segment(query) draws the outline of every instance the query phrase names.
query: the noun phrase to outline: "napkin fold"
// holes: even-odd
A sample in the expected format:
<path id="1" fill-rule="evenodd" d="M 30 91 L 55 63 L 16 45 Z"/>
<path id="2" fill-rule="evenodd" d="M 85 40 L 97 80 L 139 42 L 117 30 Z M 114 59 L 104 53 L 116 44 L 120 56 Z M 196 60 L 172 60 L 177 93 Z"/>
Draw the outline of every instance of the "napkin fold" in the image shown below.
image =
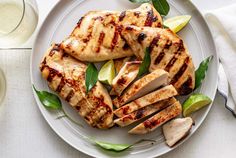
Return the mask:
<path id="1" fill-rule="evenodd" d="M 229 94 L 229 99 L 227 103 L 234 107 L 233 108 L 236 112 L 236 104 L 235 106 L 236 100 L 236 2 L 235 4 L 221 8 L 214 10 L 212 10 L 205 12 L 205 17 L 210 28 L 215 42 L 217 53 L 225 71 L 229 85 L 231 94 Z"/>

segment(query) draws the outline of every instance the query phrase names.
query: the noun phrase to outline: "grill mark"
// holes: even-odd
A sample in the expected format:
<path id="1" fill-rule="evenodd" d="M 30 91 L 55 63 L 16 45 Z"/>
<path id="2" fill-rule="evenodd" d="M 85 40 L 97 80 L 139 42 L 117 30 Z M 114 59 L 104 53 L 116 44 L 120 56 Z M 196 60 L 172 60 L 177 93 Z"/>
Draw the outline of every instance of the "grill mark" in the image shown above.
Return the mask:
<path id="1" fill-rule="evenodd" d="M 96 21 L 97 20 L 103 21 L 105 19 L 101 16 L 99 16 L 92 19 Z"/>
<path id="2" fill-rule="evenodd" d="M 47 67 L 49 71 L 49 76 L 48 74 L 47 80 L 48 82 L 52 82 L 53 78 L 57 75 L 57 76 L 61 77 L 61 76 L 60 72 L 54 69 L 53 69 L 46 65 L 44 65 L 42 69 L 46 68 Z"/>
<path id="3" fill-rule="evenodd" d="M 97 46 L 96 52 L 99 53 L 100 52 L 100 48 L 103 42 L 105 35 L 105 33 L 103 32 L 101 32 L 98 40 L 98 48 Z"/>
<path id="4" fill-rule="evenodd" d="M 133 29 L 131 26 L 127 26 L 125 29 L 125 30 L 130 31 L 134 30 Z"/>
<path id="5" fill-rule="evenodd" d="M 165 55 L 165 53 L 163 51 L 161 52 L 160 53 L 157 57 L 154 62 L 155 65 L 159 64 L 164 57 Z"/>
<path id="6" fill-rule="evenodd" d="M 158 45 L 159 44 L 157 44 L 160 38 L 160 37 L 159 33 L 155 38 L 154 37 L 150 44 L 149 49 L 150 47 L 150 52 L 152 52 L 153 48 Z"/>
<path id="7" fill-rule="evenodd" d="M 137 111 L 135 115 L 135 119 L 139 119 L 143 117 L 144 113 L 144 109 L 141 109 Z"/>
<path id="8" fill-rule="evenodd" d="M 135 12 L 134 13 L 134 17 L 135 15 L 138 19 L 139 17 L 141 13 L 142 12 L 137 11 Z"/>
<path id="9" fill-rule="evenodd" d="M 183 42 L 183 40 L 180 40 L 178 44 L 177 43 L 178 49 L 178 50 L 176 51 L 181 52 L 185 50 Z"/>
<path id="10" fill-rule="evenodd" d="M 169 49 L 172 45 L 172 41 L 170 41 L 169 38 L 164 46 L 164 49 Z"/>
<path id="11" fill-rule="evenodd" d="M 160 123 L 165 121 L 165 118 L 160 117 L 156 119 L 147 120 L 143 123 L 146 129 L 147 128 L 152 129 L 153 128 L 160 124 Z"/>
<path id="12" fill-rule="evenodd" d="M 71 90 L 65 99 L 67 102 L 70 102 L 70 100 L 73 96 L 74 95 L 74 91 L 72 90 Z"/>
<path id="13" fill-rule="evenodd" d="M 117 82 L 117 84 L 122 85 L 124 85 L 125 84 L 127 80 L 123 77 L 121 78 L 119 78 Z"/>
<path id="14" fill-rule="evenodd" d="M 62 89 L 65 85 L 65 80 L 62 78 L 56 90 L 56 92 L 60 93 Z"/>
<path id="15" fill-rule="evenodd" d="M 85 44 L 85 46 L 81 49 L 81 53 L 82 52 L 85 50 L 83 49 L 87 49 L 85 48 L 89 45 L 85 43 L 88 43 L 89 42 L 92 36 L 94 24 L 95 23 L 95 19 L 93 19 L 93 20 L 88 28 L 88 31 L 90 31 L 86 38 L 82 39 Z"/>
<path id="16" fill-rule="evenodd" d="M 172 79 L 171 82 L 171 84 L 175 84 L 178 80 L 183 74 L 187 68 L 188 66 L 189 61 L 189 57 L 188 56 L 185 60 L 183 65 L 182 66 Z"/>
<path id="17" fill-rule="evenodd" d="M 174 56 L 169 62 L 165 68 L 165 71 L 169 72 L 171 68 L 174 64 L 176 62 L 177 58 Z"/>
<path id="18" fill-rule="evenodd" d="M 138 36 L 138 41 L 141 45 L 141 42 L 148 36 L 144 33 L 140 33 Z"/>
<path id="19" fill-rule="evenodd" d="M 122 49 L 125 50 L 127 50 L 131 47 L 128 45 L 129 44 L 125 42 L 125 43 Z"/>
<path id="20" fill-rule="evenodd" d="M 81 17 L 78 22 L 77 25 L 77 26 L 79 29 L 81 25 L 84 18 L 85 17 Z"/>
<path id="21" fill-rule="evenodd" d="M 189 76 L 188 78 L 181 86 L 178 90 L 178 91 L 181 95 L 184 94 L 186 95 L 192 92 L 193 90 L 194 89 L 190 87 L 193 87 L 192 82 L 192 78 Z"/>
<path id="22" fill-rule="evenodd" d="M 91 99 L 97 102 L 97 104 L 93 110 L 88 113 L 85 117 L 86 118 L 92 118 L 91 116 L 95 115 L 93 114 L 97 112 L 97 108 L 98 109 L 102 107 L 105 108 L 105 112 L 106 111 L 104 115 L 109 114 L 113 113 L 112 112 L 111 108 L 104 102 L 104 98 L 103 96 L 97 97 L 93 96 L 93 99 Z M 98 123 L 99 123 L 100 119 L 101 121 L 102 116 L 98 118 L 99 120 L 95 122 Z M 94 121 L 93 119 L 92 121 Z"/>
<path id="23" fill-rule="evenodd" d="M 151 8 L 151 10 L 147 12 L 147 16 L 144 26 L 152 26 L 154 14 L 153 16 L 153 11 Z"/>
<path id="24" fill-rule="evenodd" d="M 121 13 L 119 17 L 119 21 L 123 21 L 123 19 L 124 19 L 126 15 L 126 11 L 125 11 L 121 12 Z"/>
<path id="25" fill-rule="evenodd" d="M 118 41 L 118 39 L 120 35 L 122 30 L 123 30 L 123 26 L 121 25 L 116 25 L 115 28 L 115 30 L 111 45 L 111 49 L 112 51 L 115 47 Z"/>

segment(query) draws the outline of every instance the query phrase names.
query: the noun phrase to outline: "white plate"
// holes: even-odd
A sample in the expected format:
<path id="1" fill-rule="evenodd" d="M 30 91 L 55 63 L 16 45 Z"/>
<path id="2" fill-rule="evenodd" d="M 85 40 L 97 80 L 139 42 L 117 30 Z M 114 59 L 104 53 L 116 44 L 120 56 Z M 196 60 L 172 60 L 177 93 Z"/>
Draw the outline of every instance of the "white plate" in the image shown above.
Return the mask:
<path id="1" fill-rule="evenodd" d="M 63 114 L 59 111 L 49 111 L 44 108 L 35 95 L 38 106 L 47 122 L 58 135 L 73 147 L 89 155 L 96 157 L 127 157 L 131 158 L 135 157 L 152 157 L 161 155 L 173 149 L 166 146 L 160 128 L 150 134 L 138 136 L 130 135 L 126 132 L 132 127 L 122 128 L 115 127 L 109 130 L 101 130 L 92 128 L 84 122 L 82 118 L 65 102 L 63 101 L 63 106 L 69 115 L 83 124 L 85 128 L 82 128 L 70 122 L 64 118 L 59 120 L 55 119 L 58 115 Z M 63 0 L 58 3 L 50 13 L 44 22 L 40 30 L 36 39 L 31 59 L 31 81 L 38 89 L 50 91 L 46 83 L 42 78 L 38 67 L 44 53 L 52 42 L 61 42 L 64 38 L 68 36 L 82 15 L 91 10 L 124 10 L 138 7 L 138 5 L 133 4 L 126 0 L 79 0 L 75 1 L 71 0 Z M 186 14 L 193 16 L 190 22 L 179 34 L 184 40 L 193 58 L 195 64 L 197 67 L 202 60 L 210 55 L 214 55 L 214 58 L 211 64 L 206 78 L 200 89 L 200 92 L 206 94 L 213 100 L 215 96 L 217 83 L 217 79 L 218 61 L 212 37 L 208 28 L 202 16 L 189 0 L 170 0 L 171 10 L 168 17 Z M 115 143 L 132 143 L 142 138 L 149 138 L 159 140 L 153 146 L 148 143 L 141 144 L 137 147 L 118 153 L 105 151 L 97 147 L 83 139 L 81 135 L 88 136 L 92 136 L 103 141 Z M 205 118 L 209 111 L 211 106 L 209 106 L 192 115 L 192 116 L 196 123 L 190 134 L 185 140 L 193 134 Z"/>

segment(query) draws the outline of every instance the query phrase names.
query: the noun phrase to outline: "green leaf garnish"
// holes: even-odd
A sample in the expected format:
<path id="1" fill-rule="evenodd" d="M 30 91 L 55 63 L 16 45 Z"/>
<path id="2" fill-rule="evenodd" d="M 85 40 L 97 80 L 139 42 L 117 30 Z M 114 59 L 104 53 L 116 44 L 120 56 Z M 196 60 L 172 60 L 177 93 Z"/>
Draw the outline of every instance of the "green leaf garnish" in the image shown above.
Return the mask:
<path id="1" fill-rule="evenodd" d="M 152 1 L 150 0 L 129 0 L 130 2 L 135 3 L 146 3 Z"/>
<path id="2" fill-rule="evenodd" d="M 208 69 L 209 62 L 212 60 L 213 56 L 210 56 L 208 57 L 200 63 L 200 64 L 198 68 L 195 72 L 195 89 L 197 89 L 201 84 L 205 77 L 206 73 Z"/>
<path id="3" fill-rule="evenodd" d="M 64 115 L 58 117 L 55 119 L 60 119 L 64 117 L 65 117 L 71 121 L 72 122 L 82 127 L 83 127 L 82 125 L 74 120 L 69 116 L 68 115 L 64 110 L 62 107 L 61 101 L 60 100 L 58 96 L 52 93 L 45 91 L 40 91 L 36 89 L 34 85 L 33 84 L 33 88 L 37 95 L 40 101 L 46 109 L 60 110 L 62 111 Z"/>
<path id="4" fill-rule="evenodd" d="M 147 47 L 145 50 L 145 55 L 143 60 L 139 68 L 138 77 L 142 76 L 143 74 L 149 71 L 149 67 L 151 62 L 150 52 L 150 48 Z"/>
<path id="5" fill-rule="evenodd" d="M 169 13 L 170 7 L 167 1 L 168 0 L 152 0 L 153 5 L 158 12 L 162 15 L 167 15 Z"/>
<path id="6" fill-rule="evenodd" d="M 136 144 L 140 143 L 145 141 L 156 142 L 155 140 L 147 139 L 142 139 L 132 144 L 116 144 L 100 141 L 96 140 L 93 138 L 86 138 L 88 139 L 92 142 L 96 144 L 98 146 L 106 150 L 112 151 L 119 152 L 123 151 L 135 145 Z"/>
<path id="7" fill-rule="evenodd" d="M 49 109 L 61 109 L 62 107 L 61 102 L 58 96 L 54 94 L 50 93 L 46 91 L 38 91 L 33 84 L 33 89 L 34 89 L 40 101 L 44 106 L 45 107 Z"/>
<path id="8" fill-rule="evenodd" d="M 169 29 L 169 27 L 163 24 L 162 27 L 165 29 Z"/>
<path id="9" fill-rule="evenodd" d="M 89 63 L 89 64 L 86 70 L 86 78 L 85 76 L 86 82 L 85 80 L 86 88 L 86 92 L 89 92 L 93 87 L 96 83 L 98 79 L 98 71 L 94 64 L 93 63 Z"/>

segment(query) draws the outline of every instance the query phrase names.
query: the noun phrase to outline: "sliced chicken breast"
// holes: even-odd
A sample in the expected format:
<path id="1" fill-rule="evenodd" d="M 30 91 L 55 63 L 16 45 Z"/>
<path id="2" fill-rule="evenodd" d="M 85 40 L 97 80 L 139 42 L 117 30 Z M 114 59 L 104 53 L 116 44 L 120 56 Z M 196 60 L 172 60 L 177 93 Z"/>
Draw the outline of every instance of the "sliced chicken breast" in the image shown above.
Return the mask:
<path id="1" fill-rule="evenodd" d="M 132 112 L 147 106 L 155 103 L 169 98 L 177 95 L 178 94 L 176 90 L 172 85 L 168 85 L 144 96 L 137 99 L 125 105 L 114 111 L 114 114 L 119 117 L 122 117 L 126 115 L 131 113 Z"/>
<path id="2" fill-rule="evenodd" d="M 146 120 L 142 123 L 141 123 L 129 131 L 130 134 L 145 134 L 150 132 L 154 130 L 166 122 L 176 117 L 181 114 L 182 110 L 182 108 L 181 104 L 177 101 L 172 105 L 166 108 L 150 118 Z"/>
<path id="3" fill-rule="evenodd" d="M 195 70 L 193 62 L 191 56 L 181 38 L 169 29 L 155 28 L 146 27 L 126 26 L 121 33 L 123 38 L 125 39 L 132 49 L 136 56 L 140 58 L 144 58 L 144 52 L 145 48 L 149 47 L 150 49 L 151 60 L 150 71 L 153 71 L 157 69 L 163 69 L 170 73 L 171 82 L 180 94 L 186 94 L 190 93 L 194 89 L 195 83 Z M 141 39 L 143 40 L 139 40 L 139 36 L 143 36 L 146 37 Z"/>
<path id="4" fill-rule="evenodd" d="M 168 73 L 165 71 L 161 69 L 158 69 L 149 74 L 134 82 L 124 93 L 124 94 L 118 97 L 113 100 L 113 105 L 114 105 L 118 108 L 125 104 L 142 96 L 156 89 L 161 86 L 165 85 L 169 83 Z"/>
<path id="5" fill-rule="evenodd" d="M 112 95 L 116 95 L 120 96 L 124 89 L 136 78 L 139 71 L 139 67 L 141 63 L 141 61 L 133 61 L 129 62 L 126 62 L 124 66 L 121 69 L 117 76 L 113 79 L 112 84 L 112 89 L 110 93 Z"/>
<path id="6" fill-rule="evenodd" d="M 178 118 L 174 119 L 167 123 L 162 126 L 163 132 L 164 135 L 166 140 L 166 144 L 171 147 L 173 146 L 182 139 L 186 137 L 189 133 L 194 123 L 193 119 L 191 117 L 187 117 L 185 118 Z"/>
<path id="7" fill-rule="evenodd" d="M 83 63 L 74 59 L 62 51 L 58 45 L 53 44 L 49 49 L 45 55 L 42 62 L 41 61 L 40 69 L 42 73 L 43 78 L 47 80 L 50 88 L 54 91 L 58 92 L 61 97 L 67 101 L 70 105 L 76 109 L 79 113 L 91 126 L 101 128 L 110 128 L 113 124 L 113 113 L 112 102 L 110 97 L 107 91 L 101 83 L 97 82 L 90 92 L 86 93 L 85 80 L 85 73 L 87 66 Z"/>
<path id="8" fill-rule="evenodd" d="M 126 58 L 122 58 L 116 59 L 114 60 L 114 64 L 116 72 L 116 74 L 118 74 L 123 66 L 124 66 L 125 63 L 131 60 L 132 57 L 124 57 Z"/>
<path id="9" fill-rule="evenodd" d="M 145 3 L 138 8 L 133 10 L 129 10 L 121 12 L 113 11 L 91 11 L 81 18 L 73 31 L 70 36 L 61 43 L 61 47 L 69 54 L 78 59 L 82 61 L 97 62 L 111 59 L 115 59 L 130 56 L 134 54 L 127 42 L 119 35 L 123 29 L 123 25 L 147 26 L 152 27 L 162 27 L 162 19 L 159 13 L 155 10 L 151 4 Z"/>
<path id="10" fill-rule="evenodd" d="M 175 103 L 176 101 L 177 100 L 173 97 L 162 101 L 160 101 L 151 105 L 145 107 L 131 113 L 115 120 L 114 119 L 114 123 L 115 123 L 122 127 L 129 125 L 136 122 L 141 119 L 146 117 L 159 111 Z"/>

